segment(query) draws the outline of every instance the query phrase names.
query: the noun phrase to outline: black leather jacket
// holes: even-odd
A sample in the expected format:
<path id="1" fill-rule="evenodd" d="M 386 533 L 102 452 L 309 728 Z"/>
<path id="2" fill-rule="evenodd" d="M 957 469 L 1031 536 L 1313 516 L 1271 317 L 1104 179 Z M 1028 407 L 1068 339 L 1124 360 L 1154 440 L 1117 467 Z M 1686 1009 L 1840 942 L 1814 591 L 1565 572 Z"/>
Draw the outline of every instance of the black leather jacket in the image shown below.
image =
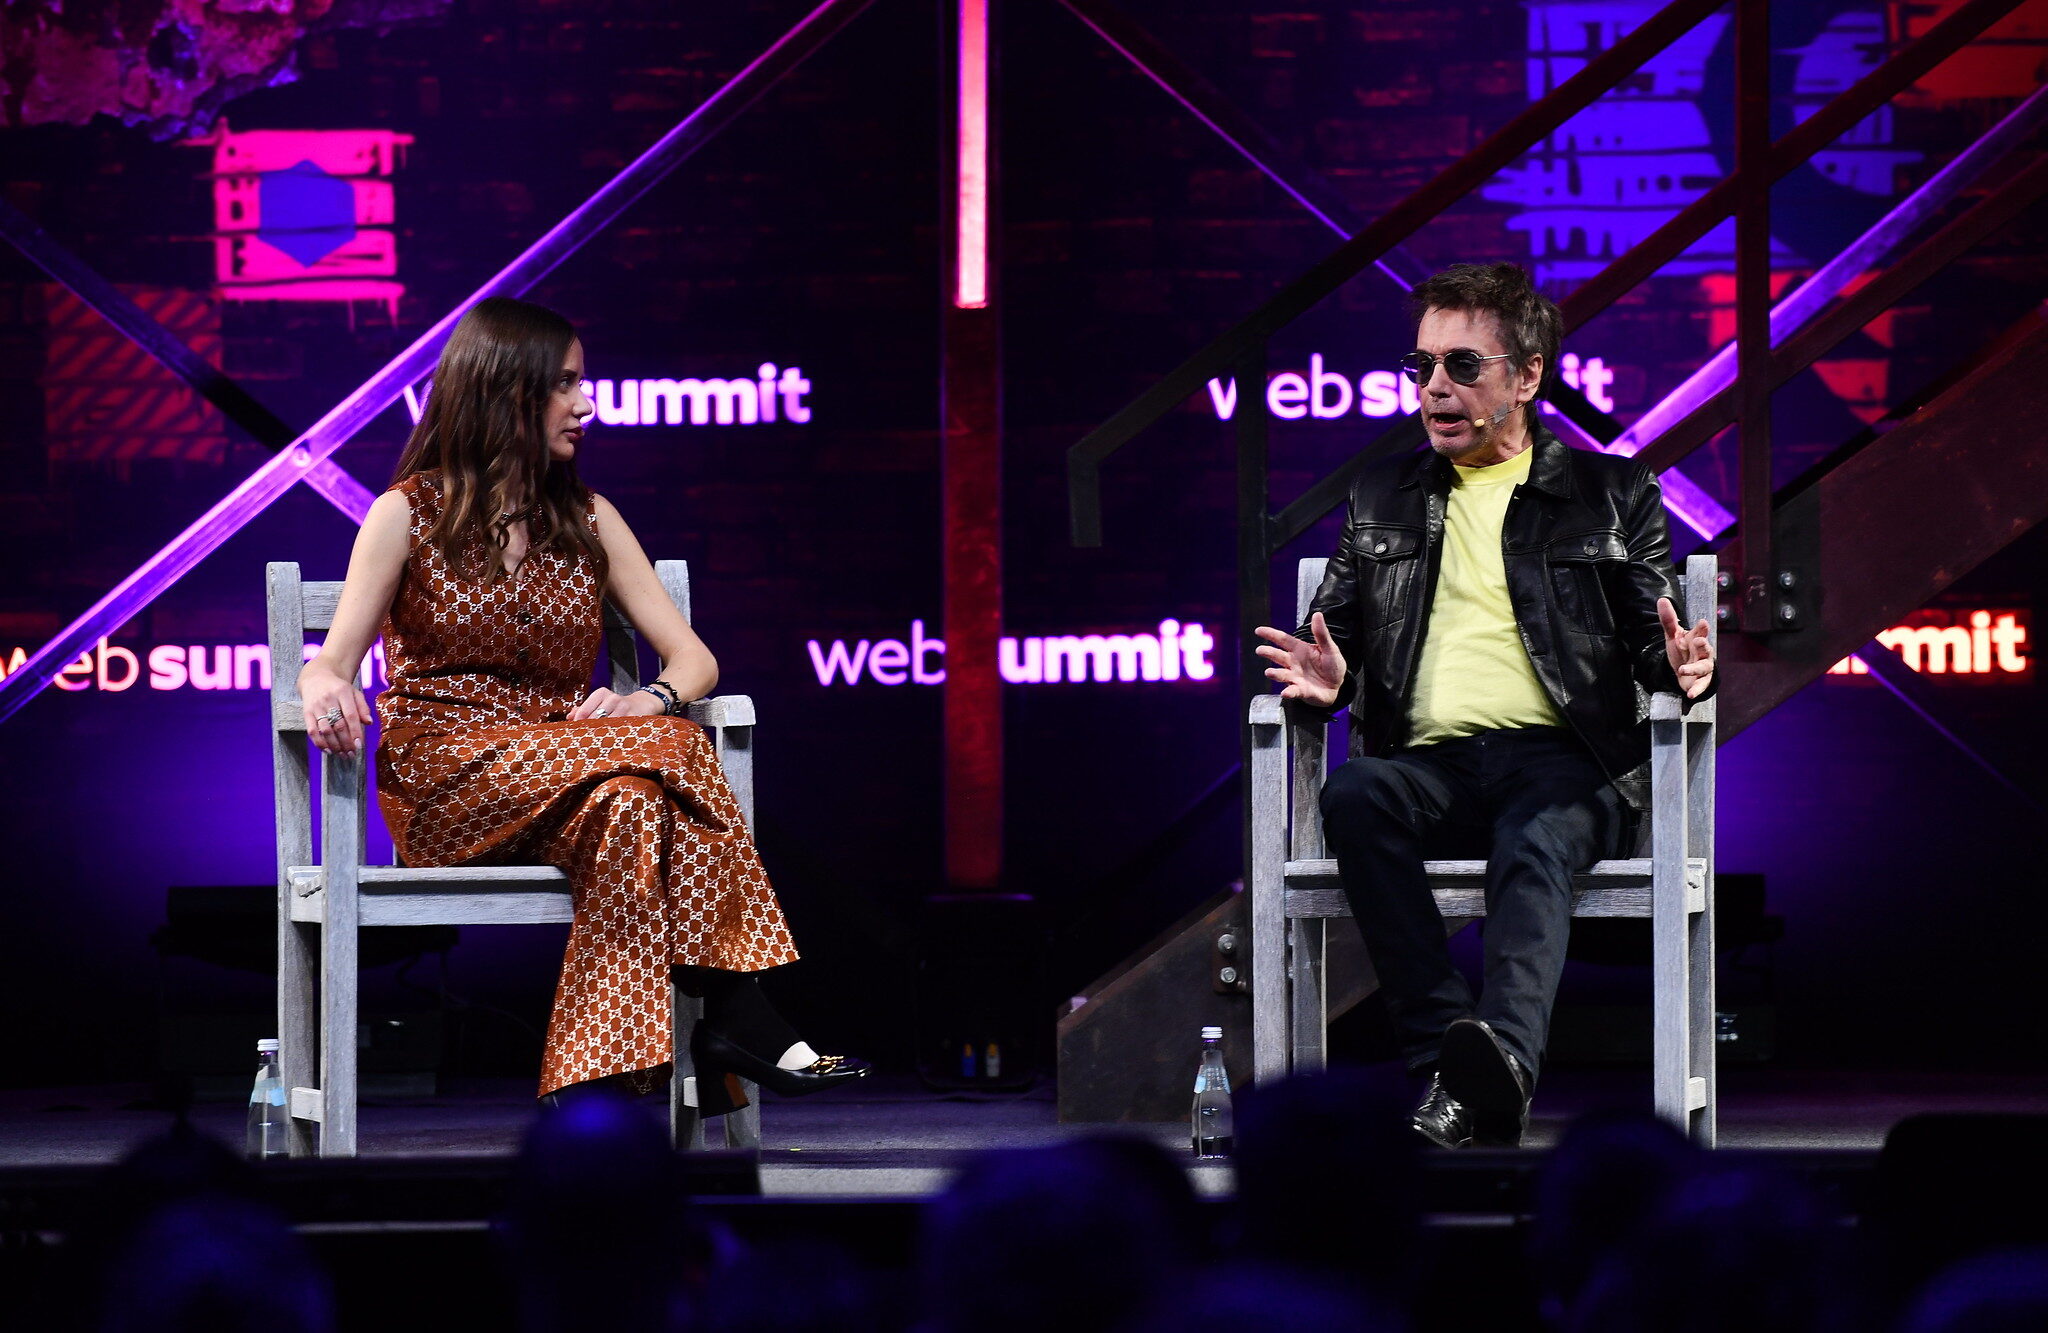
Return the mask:
<path id="1" fill-rule="evenodd" d="M 1632 459 L 1569 448 L 1538 426 L 1529 479 L 1515 490 L 1503 518 L 1502 543 L 1509 597 L 1531 662 L 1551 702 L 1636 809 L 1647 805 L 1648 728 L 1637 691 L 1677 691 L 1677 681 L 1666 654 L 1656 601 L 1667 596 L 1683 609 L 1672 574 L 1668 533 L 1659 483 L 1648 467 Z M 1405 745 L 1411 692 L 1434 598 L 1452 468 L 1431 449 L 1423 449 L 1368 468 L 1353 486 L 1340 542 L 1313 602 L 1349 667 L 1334 710 L 1349 705 L 1362 752 L 1385 753 Z"/>

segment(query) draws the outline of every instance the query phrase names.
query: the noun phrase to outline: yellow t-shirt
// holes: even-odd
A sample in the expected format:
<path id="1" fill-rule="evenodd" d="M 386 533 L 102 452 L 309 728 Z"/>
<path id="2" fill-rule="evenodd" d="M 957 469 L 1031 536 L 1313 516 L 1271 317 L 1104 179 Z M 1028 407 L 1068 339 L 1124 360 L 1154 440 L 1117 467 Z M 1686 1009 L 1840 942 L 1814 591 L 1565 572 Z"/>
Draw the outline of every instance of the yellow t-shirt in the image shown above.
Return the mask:
<path id="1" fill-rule="evenodd" d="M 1504 462 L 1485 467 L 1454 466 L 1456 484 L 1450 489 L 1440 570 L 1410 706 L 1410 744 L 1429 744 L 1492 729 L 1564 725 L 1539 681 L 1516 626 L 1505 575 L 1501 535 L 1505 511 L 1516 487 L 1527 480 L 1535 452 L 1532 447 Z"/>

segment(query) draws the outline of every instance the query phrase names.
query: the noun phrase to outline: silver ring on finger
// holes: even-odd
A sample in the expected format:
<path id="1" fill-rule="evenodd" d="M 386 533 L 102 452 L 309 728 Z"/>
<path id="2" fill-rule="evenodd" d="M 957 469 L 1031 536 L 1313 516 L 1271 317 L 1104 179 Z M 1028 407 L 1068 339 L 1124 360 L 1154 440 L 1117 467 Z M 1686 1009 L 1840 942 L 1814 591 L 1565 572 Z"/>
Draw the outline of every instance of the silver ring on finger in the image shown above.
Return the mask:
<path id="1" fill-rule="evenodd" d="M 332 707 L 320 715 L 321 719 L 330 724 L 338 723 L 343 715 L 343 711 L 338 705 Z"/>
<path id="2" fill-rule="evenodd" d="M 593 718 L 603 718 L 609 715 L 609 708 L 601 708 L 593 713 Z"/>

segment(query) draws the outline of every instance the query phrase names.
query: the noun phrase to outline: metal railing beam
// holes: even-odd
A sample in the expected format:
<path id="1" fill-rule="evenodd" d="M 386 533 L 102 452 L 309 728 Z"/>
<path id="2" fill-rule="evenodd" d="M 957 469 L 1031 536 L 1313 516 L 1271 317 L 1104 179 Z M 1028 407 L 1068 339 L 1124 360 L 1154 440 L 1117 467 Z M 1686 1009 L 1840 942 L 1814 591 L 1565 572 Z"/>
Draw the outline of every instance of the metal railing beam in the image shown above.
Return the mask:
<path id="1" fill-rule="evenodd" d="M 1367 226 L 1320 173 L 1287 150 L 1205 78 L 1107 0 L 1059 0 L 1087 27 L 1234 151 L 1333 233 L 1348 241 Z M 1546 399 L 1588 438 L 1605 442 L 1621 434 L 1620 423 L 1594 406 L 1582 392 L 1560 379 L 1554 381 Z M 1430 270 L 1398 243 L 1372 261 L 1372 266 L 1404 294 L 1428 276 Z"/>
<path id="2" fill-rule="evenodd" d="M 2048 86 L 2035 92 L 1864 233 L 1788 293 L 1770 313 L 1770 337 L 1776 346 L 1818 313 L 1849 284 L 1885 256 L 2007 152 L 2048 121 Z M 1609 451 L 1631 455 L 1640 453 L 1699 405 L 1735 381 L 1737 349 L 1733 340 L 1720 348 L 1708 362 L 1635 420 L 1611 445 Z M 1703 535 L 1719 536 L 1719 529 Z"/>
<path id="3" fill-rule="evenodd" d="M 1068 451 L 1072 539 L 1077 546 L 1100 546 L 1099 466 L 1103 460 L 1235 362 L 1254 343 L 1264 341 L 1578 113 L 1719 7 L 1718 0 L 1675 0 L 1539 102 L 1531 106 L 1309 270 L 1245 320 L 1204 347 Z"/>
<path id="4" fill-rule="evenodd" d="M 1768 388 L 1775 389 L 1812 364 L 1955 259 L 2017 217 L 2026 208 L 2048 191 L 2048 156 L 2039 159 L 1908 252 L 1880 274 L 1774 349 L 1759 376 Z M 1731 385 L 1712 396 L 1636 456 L 1660 473 L 1677 463 L 1737 419 L 1737 385 Z"/>
<path id="5" fill-rule="evenodd" d="M 1769 184 L 1781 179 L 2017 7 L 2021 0 L 1969 0 L 1961 7 L 1772 144 L 1764 164 Z M 1741 171 L 1715 186 L 1560 302 L 1566 333 L 1573 332 L 1676 257 L 1734 212 L 1745 185 Z"/>

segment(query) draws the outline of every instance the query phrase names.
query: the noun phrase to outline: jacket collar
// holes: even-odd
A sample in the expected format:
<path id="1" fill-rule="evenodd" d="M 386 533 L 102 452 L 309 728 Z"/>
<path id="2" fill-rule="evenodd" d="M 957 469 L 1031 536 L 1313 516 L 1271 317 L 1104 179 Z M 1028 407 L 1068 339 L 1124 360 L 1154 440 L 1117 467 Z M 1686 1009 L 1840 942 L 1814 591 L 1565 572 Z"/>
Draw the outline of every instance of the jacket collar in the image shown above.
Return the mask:
<path id="1" fill-rule="evenodd" d="M 1569 498 L 1572 493 L 1572 482 L 1568 447 L 1540 423 L 1535 429 L 1531 448 L 1534 452 L 1528 484 L 1558 498 Z M 1447 488 L 1451 480 L 1451 464 L 1433 449 L 1426 445 L 1411 456 L 1411 463 L 1397 484 L 1403 490 L 1426 482 L 1431 490 Z"/>

